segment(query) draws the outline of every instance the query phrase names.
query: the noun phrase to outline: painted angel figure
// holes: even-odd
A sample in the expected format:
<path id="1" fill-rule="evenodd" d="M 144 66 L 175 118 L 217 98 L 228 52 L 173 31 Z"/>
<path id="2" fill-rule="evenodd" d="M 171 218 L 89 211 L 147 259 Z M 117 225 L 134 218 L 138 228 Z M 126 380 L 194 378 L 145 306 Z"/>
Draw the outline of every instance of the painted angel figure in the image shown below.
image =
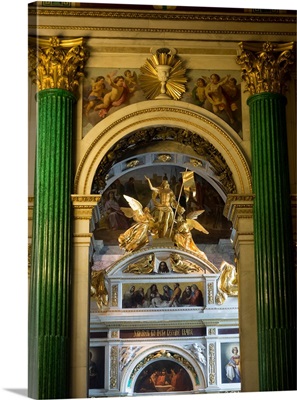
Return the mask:
<path id="1" fill-rule="evenodd" d="M 127 201 L 130 207 L 131 208 L 121 207 L 121 209 L 128 218 L 132 218 L 136 222 L 122 234 L 118 237 L 119 246 L 129 252 L 137 250 L 146 245 L 149 241 L 149 235 L 154 234 L 156 227 L 155 221 L 148 207 L 143 208 L 141 203 L 133 198 L 126 195 L 124 197 Z"/>
<path id="2" fill-rule="evenodd" d="M 205 95 L 208 100 L 212 106 L 213 112 L 216 114 L 224 110 L 229 118 L 231 124 L 235 123 L 234 122 L 234 118 L 228 101 L 226 97 L 223 89 L 224 85 L 229 84 L 230 74 L 221 79 L 218 74 L 211 74 L 209 81 L 205 89 Z"/>
<path id="3" fill-rule="evenodd" d="M 210 233 L 195 219 L 205 211 L 203 210 L 198 210 L 187 214 L 186 218 L 180 215 L 177 219 L 177 224 L 176 231 L 174 237 L 174 242 L 177 247 L 181 249 L 185 249 L 195 253 L 200 258 L 207 259 L 206 254 L 200 250 L 196 245 L 192 237 L 191 230 L 194 228 L 206 234 Z"/>

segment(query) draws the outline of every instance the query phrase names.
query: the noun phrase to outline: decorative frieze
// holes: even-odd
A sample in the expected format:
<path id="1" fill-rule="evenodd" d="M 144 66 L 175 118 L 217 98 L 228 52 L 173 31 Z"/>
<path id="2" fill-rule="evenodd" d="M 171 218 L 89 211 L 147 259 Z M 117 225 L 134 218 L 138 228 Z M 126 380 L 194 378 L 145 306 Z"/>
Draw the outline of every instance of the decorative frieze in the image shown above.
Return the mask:
<path id="1" fill-rule="evenodd" d="M 111 295 L 111 299 L 112 305 L 113 307 L 117 307 L 118 305 L 118 285 L 112 285 Z"/>
<path id="2" fill-rule="evenodd" d="M 83 220 L 89 220 L 92 218 L 93 210 L 96 205 L 100 200 L 101 199 L 101 195 L 91 195 L 87 196 L 75 195 L 71 195 L 72 202 L 74 210 L 74 219 L 78 220 L 82 219 Z"/>
<path id="3" fill-rule="evenodd" d="M 215 358 L 216 360 L 215 353 L 215 343 L 210 343 L 208 348 L 209 356 L 209 372 L 208 376 L 209 384 L 211 385 L 215 385 L 216 383 L 216 371 Z"/>
<path id="4" fill-rule="evenodd" d="M 207 286 L 208 292 L 207 290 L 208 296 L 208 304 L 214 304 L 214 284 L 215 283 L 211 282 L 207 284 Z"/>
<path id="5" fill-rule="evenodd" d="M 117 388 L 118 380 L 118 366 L 119 360 L 118 351 L 118 347 L 113 345 L 110 351 L 110 389 L 115 389 Z"/>

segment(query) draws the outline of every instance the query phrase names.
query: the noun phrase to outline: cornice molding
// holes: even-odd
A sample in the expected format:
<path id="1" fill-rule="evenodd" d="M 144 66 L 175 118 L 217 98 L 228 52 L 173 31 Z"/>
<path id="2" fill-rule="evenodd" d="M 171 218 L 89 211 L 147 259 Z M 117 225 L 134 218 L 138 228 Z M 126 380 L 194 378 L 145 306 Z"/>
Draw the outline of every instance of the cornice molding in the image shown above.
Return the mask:
<path id="1" fill-rule="evenodd" d="M 226 203 L 224 209 L 223 213 L 226 218 L 232 222 L 234 228 L 237 230 L 239 221 L 241 219 L 253 219 L 253 210 L 254 194 L 228 194 Z M 245 234 L 248 232 L 244 232 Z"/>
<path id="2" fill-rule="evenodd" d="M 239 14 L 234 15 L 226 14 L 210 14 L 189 12 L 175 12 L 135 11 L 127 10 L 123 11 L 107 10 L 65 9 L 51 9 L 37 8 L 29 8 L 28 12 L 29 16 L 63 16 L 81 18 L 96 18 L 119 19 L 145 19 L 179 21 L 192 21 L 215 22 L 228 22 L 251 23 L 296 23 L 296 16 L 280 15 L 261 15 L 251 14 L 247 15 Z"/>
<path id="3" fill-rule="evenodd" d="M 127 28 L 123 27 L 105 27 L 78 25 L 73 26 L 69 25 L 29 25 L 28 28 L 36 31 L 41 30 L 78 30 L 108 32 L 132 32 L 165 33 L 172 32 L 170 33 L 204 34 L 227 35 L 248 35 L 275 36 L 273 35 L 282 36 L 292 36 L 292 32 L 267 31 L 240 30 L 236 30 L 202 29 L 185 29 L 177 28 L 179 29 L 161 28 L 151 28 L 131 27 Z"/>

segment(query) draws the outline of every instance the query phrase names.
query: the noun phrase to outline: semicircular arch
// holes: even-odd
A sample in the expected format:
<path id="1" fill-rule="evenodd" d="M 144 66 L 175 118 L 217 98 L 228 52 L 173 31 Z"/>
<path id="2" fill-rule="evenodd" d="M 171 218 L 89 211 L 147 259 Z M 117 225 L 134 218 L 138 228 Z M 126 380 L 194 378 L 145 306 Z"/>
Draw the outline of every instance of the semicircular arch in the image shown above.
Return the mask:
<path id="1" fill-rule="evenodd" d="M 249 165 L 242 148 L 242 140 L 236 132 L 225 122 L 215 115 L 210 112 L 192 104 L 170 100 L 155 100 L 153 101 L 146 101 L 128 106 L 115 112 L 94 127 L 83 140 L 82 150 L 83 154 L 81 161 L 77 169 L 74 184 L 74 192 L 81 194 L 90 194 L 93 180 L 97 168 L 104 156 L 109 150 L 113 146 L 121 139 L 135 130 L 140 129 L 157 126 L 167 126 L 178 127 L 190 131 L 199 135 L 205 139 L 215 147 L 225 159 L 231 171 L 236 188 L 237 193 L 244 194 L 252 193 L 251 175 Z"/>
<path id="2" fill-rule="evenodd" d="M 136 355 L 134 359 L 125 371 L 124 371 L 121 384 L 121 389 L 123 392 L 127 392 L 128 387 L 133 390 L 139 374 L 148 366 L 157 360 L 170 360 L 183 367 L 187 372 L 191 378 L 193 386 L 203 388 L 206 386 L 206 378 L 203 369 L 192 355 L 191 353 L 176 345 L 165 345 L 163 344 L 158 346 L 154 345 L 147 348 L 143 351 Z"/>

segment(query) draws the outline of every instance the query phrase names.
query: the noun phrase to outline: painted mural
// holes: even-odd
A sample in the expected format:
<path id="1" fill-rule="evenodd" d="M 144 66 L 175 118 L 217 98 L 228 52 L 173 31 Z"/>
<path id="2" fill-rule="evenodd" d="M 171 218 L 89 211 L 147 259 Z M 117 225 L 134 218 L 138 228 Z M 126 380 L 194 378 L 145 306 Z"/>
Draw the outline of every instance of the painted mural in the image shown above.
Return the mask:
<path id="1" fill-rule="evenodd" d="M 123 284 L 123 289 L 122 308 L 152 308 L 175 307 L 201 307 L 204 305 L 203 286 L 203 282 L 196 283 L 190 282 L 184 283 L 175 282 L 165 283 L 153 283 L 149 284 L 145 282 L 134 284 Z"/>
<path id="2" fill-rule="evenodd" d="M 193 390 L 193 385 L 191 381 L 190 377 L 187 371 L 182 366 L 175 362 L 168 360 L 160 360 L 150 364 L 145 368 L 141 372 L 136 381 L 134 388 L 135 393 L 173 392 L 182 391 L 187 392 Z"/>
<path id="3" fill-rule="evenodd" d="M 221 378 L 223 383 L 241 383 L 240 368 L 240 360 L 239 347 L 239 343 L 221 343 L 221 370 L 222 374 Z"/>
<path id="4" fill-rule="evenodd" d="M 98 68 L 88 68 L 84 82 L 83 95 L 83 137 L 89 132 L 89 130 L 101 121 L 107 116 L 120 109 L 128 105 L 147 100 L 143 91 L 140 86 L 139 82 L 140 70 L 121 68 L 115 70 Z M 225 121 L 237 132 L 241 133 L 241 99 L 240 76 L 237 71 L 224 71 L 224 74 L 216 71 L 202 70 L 188 70 L 187 77 L 186 91 L 182 96 L 181 100 L 199 106 L 213 113 Z"/>
<path id="5" fill-rule="evenodd" d="M 97 389 L 104 388 L 104 374 L 105 354 L 105 350 L 104 346 L 99 346 L 101 347 L 94 347 L 90 348 L 89 357 L 89 389 Z"/>

